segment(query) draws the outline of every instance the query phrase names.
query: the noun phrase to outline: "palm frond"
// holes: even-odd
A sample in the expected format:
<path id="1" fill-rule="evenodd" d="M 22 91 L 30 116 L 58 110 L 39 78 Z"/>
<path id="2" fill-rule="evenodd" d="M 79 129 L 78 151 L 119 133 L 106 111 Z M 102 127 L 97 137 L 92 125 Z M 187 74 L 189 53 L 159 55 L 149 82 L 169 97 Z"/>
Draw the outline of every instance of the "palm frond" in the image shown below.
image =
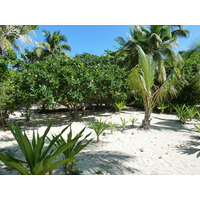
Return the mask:
<path id="1" fill-rule="evenodd" d="M 184 27 L 180 25 L 176 25 L 175 26 L 179 28 L 177 29 L 172 31 L 172 36 L 175 37 L 188 37 L 190 32 L 187 30 L 182 28 Z"/>
<path id="2" fill-rule="evenodd" d="M 171 71 L 167 78 L 160 88 L 154 93 L 152 99 L 155 103 L 160 102 L 161 102 L 166 99 L 166 98 L 170 96 L 171 97 L 177 97 L 177 96 L 180 92 L 184 84 L 184 80 L 181 75 L 180 67 L 174 67 Z"/>
<path id="3" fill-rule="evenodd" d="M 66 50 L 71 51 L 71 46 L 66 44 L 62 44 L 61 46 L 61 50 L 62 49 Z"/>
<path id="4" fill-rule="evenodd" d="M 155 72 L 155 67 L 154 62 L 151 56 L 146 55 L 142 49 L 140 48 L 142 47 L 137 46 L 139 57 L 139 65 L 141 69 L 142 73 L 142 76 L 144 79 L 147 90 L 148 91 L 150 91 L 153 85 Z"/>
<path id="5" fill-rule="evenodd" d="M 123 37 L 119 36 L 120 37 L 115 37 L 117 38 L 113 39 L 121 45 L 123 45 L 127 42 L 126 41 Z"/>

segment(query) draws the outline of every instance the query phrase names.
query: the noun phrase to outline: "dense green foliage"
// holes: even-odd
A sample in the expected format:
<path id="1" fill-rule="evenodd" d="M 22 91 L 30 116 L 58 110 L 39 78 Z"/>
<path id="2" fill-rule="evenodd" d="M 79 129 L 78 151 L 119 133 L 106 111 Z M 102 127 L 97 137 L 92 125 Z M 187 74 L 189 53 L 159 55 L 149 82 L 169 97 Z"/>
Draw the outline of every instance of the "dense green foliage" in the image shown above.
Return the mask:
<path id="1" fill-rule="evenodd" d="M 135 26 L 131 28 L 128 41 L 119 36 L 116 40 L 120 43 L 119 49 L 115 52 L 106 50 L 103 56 L 94 55 L 87 53 L 77 54 L 72 58 L 66 51 L 70 51 L 71 47 L 67 43 L 67 39 L 59 30 L 52 33 L 47 30 L 43 30 L 44 42 L 37 41 L 37 46 L 30 50 L 26 49 L 22 52 L 18 43 L 18 39 L 28 45 L 32 40 L 29 34 L 35 31 L 38 26 L 12 26 L 0 26 L 0 115 L 1 123 L 4 128 L 8 114 L 17 109 L 25 108 L 27 120 L 30 120 L 30 109 L 33 104 L 38 104 L 42 106 L 43 110 L 53 108 L 62 105 L 68 108 L 72 118 L 80 118 L 79 110 L 82 110 L 83 116 L 86 108 L 111 108 L 120 109 L 125 105 L 134 102 L 134 106 L 138 107 L 142 109 L 147 106 L 148 102 L 144 97 L 144 90 L 148 98 L 153 95 L 151 100 L 152 104 L 149 109 L 150 114 L 155 106 L 163 112 L 167 108 L 172 111 L 174 105 L 180 105 L 184 104 L 192 106 L 200 103 L 199 64 L 199 51 L 198 44 L 192 49 L 186 52 L 181 52 L 177 53 L 172 49 L 177 46 L 177 38 L 188 36 L 188 31 L 179 25 L 167 25 Z M 140 57 L 138 51 L 138 46 L 151 61 L 152 68 L 142 68 L 142 65 L 147 63 L 140 61 Z M 23 60 L 18 58 L 13 49 L 20 50 Z M 138 88 L 143 84 L 143 91 Z M 129 82 L 126 81 L 129 76 Z"/>
<path id="2" fill-rule="evenodd" d="M 200 72 L 200 52 L 198 51 L 195 53 L 191 54 L 191 50 L 186 52 L 181 52 L 181 54 L 183 57 L 185 61 L 185 63 L 183 67 L 183 71 L 186 82 L 182 90 L 178 96 L 174 101 L 176 103 L 180 104 L 184 104 L 191 105 L 192 106 L 200 103 L 200 85 L 198 85 L 195 87 L 194 79 Z M 198 80 L 200 78 L 199 76 Z"/>

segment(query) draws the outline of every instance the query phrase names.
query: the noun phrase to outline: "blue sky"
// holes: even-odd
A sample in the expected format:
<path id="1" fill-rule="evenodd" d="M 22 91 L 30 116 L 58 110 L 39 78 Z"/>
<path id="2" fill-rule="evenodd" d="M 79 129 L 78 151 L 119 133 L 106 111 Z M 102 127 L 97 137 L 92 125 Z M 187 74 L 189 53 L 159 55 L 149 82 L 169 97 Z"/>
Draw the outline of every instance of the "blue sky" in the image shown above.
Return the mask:
<path id="1" fill-rule="evenodd" d="M 102 55 L 104 54 L 104 50 L 116 50 L 115 47 L 119 46 L 117 42 L 113 40 L 119 36 L 127 38 L 126 34 L 129 33 L 129 26 L 125 25 L 39 25 L 39 30 L 36 31 L 36 37 L 33 36 L 33 39 L 37 41 L 44 41 L 44 37 L 41 33 L 42 29 L 50 30 L 51 32 L 59 30 L 68 38 L 68 44 L 72 47 L 72 51 L 67 53 L 73 56 L 78 53 L 79 54 L 86 52 L 91 54 Z M 200 36 L 200 25 L 185 25 L 184 28 L 190 31 L 190 36 L 187 38 L 179 38 L 179 45 L 183 48 L 176 50 L 186 50 L 189 46 L 191 41 L 195 39 L 196 37 Z"/>

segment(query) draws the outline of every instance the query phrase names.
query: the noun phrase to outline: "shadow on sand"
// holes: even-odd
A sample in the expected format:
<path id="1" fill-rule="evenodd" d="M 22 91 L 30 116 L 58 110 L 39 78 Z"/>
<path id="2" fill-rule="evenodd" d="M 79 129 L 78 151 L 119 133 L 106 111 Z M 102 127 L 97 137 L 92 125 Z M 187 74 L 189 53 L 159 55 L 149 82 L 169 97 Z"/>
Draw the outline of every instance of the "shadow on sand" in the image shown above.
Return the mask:
<path id="1" fill-rule="evenodd" d="M 97 171 L 102 171 L 102 174 L 117 175 L 129 174 L 133 174 L 137 171 L 138 173 L 138 170 L 134 168 L 126 166 L 124 163 L 134 159 L 134 157 L 121 153 L 123 152 L 111 151 L 95 151 L 97 152 L 81 153 L 80 154 L 76 156 L 80 163 L 80 168 L 87 174 L 96 174 L 99 172 Z"/>
<path id="2" fill-rule="evenodd" d="M 115 151 L 94 151 L 96 152 L 81 153 L 76 156 L 78 163 L 78 168 L 83 171 L 84 174 L 92 175 L 97 174 L 100 172 L 103 174 L 117 175 L 130 174 L 134 174 L 137 170 L 137 172 L 140 171 L 136 169 L 131 167 L 126 166 L 124 163 L 134 159 L 134 157 Z M 23 159 L 24 161 L 21 151 L 17 145 L 14 145 L 1 149 L 0 150 L 1 153 L 12 156 L 19 159 Z M 15 170 L 10 170 L 0 163 L 0 175 L 19 175 L 19 173 Z M 58 175 L 63 174 L 63 166 L 61 165 L 55 170 L 54 175 Z M 93 146 L 94 148 L 97 144 L 97 143 Z M 59 158 L 61 159 L 62 154 Z"/>
<path id="3" fill-rule="evenodd" d="M 196 135 L 192 135 L 190 136 L 191 140 L 185 143 L 184 147 L 180 147 L 178 150 L 181 154 L 185 154 L 189 155 L 196 154 L 197 159 L 199 156 L 200 158 L 200 136 Z"/>

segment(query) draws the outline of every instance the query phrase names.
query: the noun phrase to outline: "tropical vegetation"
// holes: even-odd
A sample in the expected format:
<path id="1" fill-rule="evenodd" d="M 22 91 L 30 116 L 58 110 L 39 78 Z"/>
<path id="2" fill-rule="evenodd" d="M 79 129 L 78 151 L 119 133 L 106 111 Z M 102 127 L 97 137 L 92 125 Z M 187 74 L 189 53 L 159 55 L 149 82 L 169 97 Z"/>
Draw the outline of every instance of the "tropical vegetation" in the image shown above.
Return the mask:
<path id="1" fill-rule="evenodd" d="M 16 124 L 10 124 L 9 115 L 19 110 L 25 118 L 28 126 L 32 118 L 32 105 L 40 105 L 40 113 L 56 110 L 61 107 L 65 107 L 65 114 L 69 113 L 69 121 L 80 120 L 90 111 L 118 111 L 115 115 L 120 115 L 126 106 L 144 111 L 144 116 L 139 128 L 146 130 L 151 129 L 152 112 L 170 113 L 174 112 L 182 123 L 186 123 L 194 118 L 199 118 L 198 106 L 200 102 L 200 45 L 199 40 L 192 42 L 188 50 L 177 52 L 179 37 L 187 38 L 190 32 L 181 25 L 152 25 L 148 26 L 138 25 L 131 27 L 127 40 L 120 36 L 114 39 L 120 44 L 115 51 L 105 50 L 104 55 L 99 56 L 88 53 L 77 54 L 73 57 L 69 53 L 73 47 L 68 42 L 67 36 L 58 31 L 41 30 L 43 36 L 43 41 L 33 41 L 32 36 L 40 28 L 36 25 L 0 25 L 0 125 L 3 131 L 10 130 L 17 142 L 24 156 L 23 160 L 0 153 L 0 160 L 8 166 L 22 174 L 44 174 L 51 173 L 59 164 L 65 164 L 65 169 L 71 170 L 76 164 L 75 156 L 84 148 L 92 142 L 90 134 L 84 135 L 85 127 L 73 138 L 71 124 L 62 130 L 60 134 L 52 135 L 52 140 L 48 135 L 51 125 L 48 126 L 43 136 L 37 135 L 33 131 L 32 140 L 28 138 L 27 134 L 22 132 L 22 128 Z M 95 122 L 91 120 L 88 123 L 95 133 L 99 143 L 101 134 L 108 128 L 113 132 L 116 128 L 116 124 L 110 122 L 106 124 L 107 120 L 100 119 Z M 119 117 L 123 130 L 128 121 Z M 137 119 L 135 115 L 129 120 L 135 129 L 134 123 Z M 61 135 L 68 129 L 70 129 L 66 139 Z M 55 161 L 60 155 L 64 155 L 64 160 Z M 45 146 L 47 137 L 50 142 Z M 198 131 L 199 126 L 195 126 Z"/>

